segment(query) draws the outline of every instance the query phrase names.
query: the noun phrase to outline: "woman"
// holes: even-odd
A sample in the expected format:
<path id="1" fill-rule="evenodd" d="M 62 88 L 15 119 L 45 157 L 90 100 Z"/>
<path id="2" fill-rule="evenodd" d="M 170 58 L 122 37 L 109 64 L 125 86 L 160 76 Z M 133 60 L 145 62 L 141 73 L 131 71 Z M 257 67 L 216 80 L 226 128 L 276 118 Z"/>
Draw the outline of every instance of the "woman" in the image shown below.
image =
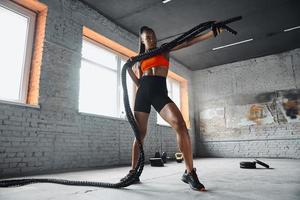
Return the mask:
<path id="1" fill-rule="evenodd" d="M 168 52 L 143 60 L 137 65 L 138 69 L 138 74 L 136 75 L 130 67 L 128 70 L 133 81 L 138 87 L 135 100 L 134 110 L 134 114 L 141 136 L 141 142 L 143 143 L 147 130 L 147 126 L 150 110 L 152 105 L 164 120 L 170 124 L 177 134 L 177 141 L 184 158 L 186 169 L 182 177 L 182 181 L 189 184 L 192 189 L 201 191 L 205 191 L 204 185 L 200 183 L 196 174 L 196 170 L 193 166 L 193 161 L 190 137 L 183 117 L 180 111 L 176 105 L 168 96 L 166 84 L 166 78 L 168 73 L 169 63 L 169 53 L 192 45 L 201 41 L 205 40 L 214 36 L 213 31 L 210 31 L 205 34 L 201 34 L 175 47 Z M 157 47 L 157 41 L 155 33 L 150 27 L 143 26 L 140 30 L 140 53 L 146 52 Z M 132 168 L 124 179 L 130 175 L 137 164 L 139 153 L 137 140 L 134 140 L 132 148 Z M 135 180 L 135 184 L 140 181 L 139 178 Z M 217 29 L 218 33 L 222 32 L 222 29 Z"/>

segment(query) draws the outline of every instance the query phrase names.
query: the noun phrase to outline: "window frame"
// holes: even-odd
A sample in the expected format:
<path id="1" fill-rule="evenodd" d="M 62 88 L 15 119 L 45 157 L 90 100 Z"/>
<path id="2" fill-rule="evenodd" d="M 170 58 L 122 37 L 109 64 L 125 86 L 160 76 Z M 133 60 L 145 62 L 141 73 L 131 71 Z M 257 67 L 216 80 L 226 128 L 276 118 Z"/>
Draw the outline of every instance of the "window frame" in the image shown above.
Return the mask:
<path id="1" fill-rule="evenodd" d="M 19 97 L 17 100 L 9 99 L 1 99 L 1 100 L 13 102 L 26 104 L 27 102 L 27 97 L 29 88 L 29 80 L 31 67 L 33 51 L 35 35 L 35 30 L 37 15 L 38 14 L 29 9 L 10 1 L 2 1 L 4 2 L 0 2 L 0 6 L 10 11 L 27 18 L 28 20 L 26 38 L 25 53 L 23 59 L 22 69 L 20 81 L 19 92 Z"/>
<path id="2" fill-rule="evenodd" d="M 176 80 L 179 81 L 180 85 L 180 96 L 181 112 L 184 120 L 186 124 L 188 129 L 191 129 L 191 125 L 189 111 L 189 84 L 187 79 L 177 74 L 170 70 L 169 69 L 168 76 L 168 77 L 172 77 L 171 78 Z M 166 125 L 162 125 L 155 123 L 160 126 L 164 126 Z M 176 66 L 176 63 L 175 64 Z"/>
<path id="3" fill-rule="evenodd" d="M 172 85 L 176 82 L 178 83 L 179 87 L 179 98 L 180 104 L 176 106 L 178 106 L 180 111 L 182 110 L 182 106 L 181 95 L 181 83 L 180 81 L 175 79 L 176 78 L 168 77 L 170 80 L 169 80 L 171 84 L 170 87 L 171 92 L 172 94 L 172 98 L 175 98 L 173 97 L 174 91 L 174 87 L 173 89 L 174 85 Z"/>
<path id="4" fill-rule="evenodd" d="M 97 41 L 85 35 L 82 36 L 82 41 L 85 40 L 89 42 L 90 42 L 98 47 L 110 52 L 116 56 L 117 68 L 116 70 L 108 67 L 99 63 L 91 61 L 87 59 L 82 56 L 80 57 L 86 62 L 88 62 L 93 64 L 111 71 L 116 72 L 117 78 L 117 88 L 116 92 L 117 100 L 116 98 L 117 108 L 117 115 L 115 116 L 104 115 L 104 114 L 89 113 L 82 111 L 79 110 L 80 113 L 92 114 L 93 115 L 98 115 L 111 118 L 124 119 L 127 117 L 125 116 L 123 117 L 121 113 L 121 103 L 120 105 L 121 97 L 122 84 L 121 81 L 121 64 L 122 60 L 126 60 L 125 61 L 130 57 L 128 57 L 106 46 L 100 42 Z M 131 86 L 134 87 L 134 84 Z M 128 98 L 132 98 L 134 97 L 130 97 Z"/>
<path id="5" fill-rule="evenodd" d="M 173 101 L 173 82 L 176 82 L 174 81 L 178 82 L 179 86 L 179 95 L 180 105 L 178 105 L 179 110 L 182 112 L 182 102 L 181 97 L 182 93 L 181 88 L 181 84 L 180 80 L 177 80 L 176 78 L 169 76 L 166 78 L 169 79 L 170 85 L 169 84 L 170 90 L 167 91 L 170 92 L 172 95 L 172 97 L 170 97 Z M 159 118 L 159 113 L 157 113 L 157 117 L 156 124 L 162 126 L 166 126 L 170 127 L 170 124 L 166 123 L 168 122 L 159 123 L 158 118 L 159 120 L 158 116 Z M 168 81 L 167 79 L 167 83 L 168 85 Z"/>

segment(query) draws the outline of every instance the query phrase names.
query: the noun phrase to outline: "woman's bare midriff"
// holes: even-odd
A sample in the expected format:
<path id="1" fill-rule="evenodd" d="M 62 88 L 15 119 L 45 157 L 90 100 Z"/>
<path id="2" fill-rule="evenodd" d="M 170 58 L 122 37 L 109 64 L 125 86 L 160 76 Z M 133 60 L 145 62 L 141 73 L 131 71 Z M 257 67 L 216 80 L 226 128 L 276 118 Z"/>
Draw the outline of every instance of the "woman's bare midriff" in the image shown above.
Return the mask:
<path id="1" fill-rule="evenodd" d="M 144 70 L 143 76 L 158 76 L 167 77 L 168 72 L 168 68 L 164 67 L 153 67 L 149 69 L 145 71 Z"/>

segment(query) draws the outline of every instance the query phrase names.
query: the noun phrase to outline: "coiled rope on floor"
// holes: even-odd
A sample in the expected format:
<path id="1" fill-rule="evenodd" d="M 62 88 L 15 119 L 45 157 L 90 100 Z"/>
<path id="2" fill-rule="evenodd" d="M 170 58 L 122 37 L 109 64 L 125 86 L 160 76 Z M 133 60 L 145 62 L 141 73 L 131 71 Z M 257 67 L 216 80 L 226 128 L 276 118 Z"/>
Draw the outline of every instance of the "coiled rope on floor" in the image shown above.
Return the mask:
<path id="1" fill-rule="evenodd" d="M 233 34 L 237 34 L 238 33 L 226 25 L 229 23 L 231 23 L 241 19 L 243 17 L 239 16 L 221 22 L 209 21 L 198 25 L 183 34 L 170 42 L 163 45 L 159 47 L 138 55 L 127 60 L 127 61 L 123 66 L 121 74 L 122 79 L 123 95 L 123 99 L 127 118 L 134 132 L 137 141 L 139 146 L 139 158 L 136 166 L 133 173 L 124 180 L 117 183 L 96 182 L 88 181 L 79 181 L 59 179 L 47 178 L 34 178 L 14 179 L 0 180 L 0 187 L 6 187 L 21 186 L 29 184 L 38 183 L 52 183 L 68 185 L 83 186 L 89 186 L 111 188 L 119 188 L 126 187 L 132 184 L 136 178 L 140 176 L 143 170 L 144 166 L 144 153 L 143 146 L 140 139 L 140 134 L 133 114 L 130 107 L 126 79 L 126 73 L 127 69 L 132 67 L 135 63 L 148 58 L 162 53 L 170 50 L 176 46 L 181 44 L 195 37 L 202 32 L 208 29 L 213 29 L 215 36 L 217 35 L 216 28 L 222 28 Z"/>

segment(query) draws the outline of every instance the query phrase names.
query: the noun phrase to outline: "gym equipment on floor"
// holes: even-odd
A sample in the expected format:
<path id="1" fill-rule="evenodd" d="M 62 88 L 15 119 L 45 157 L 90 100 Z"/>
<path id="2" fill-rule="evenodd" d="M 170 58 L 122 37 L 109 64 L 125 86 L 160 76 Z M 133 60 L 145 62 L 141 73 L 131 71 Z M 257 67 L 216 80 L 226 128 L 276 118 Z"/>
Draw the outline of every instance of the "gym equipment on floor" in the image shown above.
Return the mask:
<path id="1" fill-rule="evenodd" d="M 176 153 L 175 154 L 175 158 L 178 163 L 181 163 L 183 160 L 183 154 L 178 152 Z"/>
<path id="2" fill-rule="evenodd" d="M 248 162 L 246 161 L 240 162 L 240 168 L 251 169 L 255 169 L 256 167 L 256 163 L 266 168 L 270 168 L 269 165 L 259 160 L 255 159 L 255 161 L 253 162 Z"/>
<path id="3" fill-rule="evenodd" d="M 150 161 L 151 166 L 157 167 L 161 167 L 164 166 L 164 163 L 161 157 L 161 155 L 159 151 L 155 152 L 155 153 L 154 157 L 153 157 L 149 159 Z"/>

